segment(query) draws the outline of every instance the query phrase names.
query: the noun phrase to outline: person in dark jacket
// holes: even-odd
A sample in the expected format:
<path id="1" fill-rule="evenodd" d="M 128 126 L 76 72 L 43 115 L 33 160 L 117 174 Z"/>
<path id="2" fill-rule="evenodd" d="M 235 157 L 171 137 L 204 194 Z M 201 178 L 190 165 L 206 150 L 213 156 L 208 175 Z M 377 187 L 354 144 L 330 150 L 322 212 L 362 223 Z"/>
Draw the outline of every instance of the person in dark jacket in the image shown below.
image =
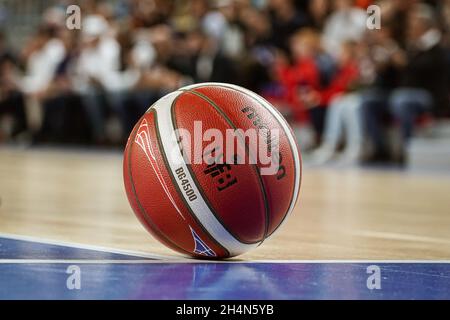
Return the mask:
<path id="1" fill-rule="evenodd" d="M 236 82 L 236 69 L 233 60 L 224 55 L 218 48 L 218 45 L 215 40 L 207 35 L 201 29 L 195 29 L 185 35 L 185 48 L 186 52 L 183 53 L 183 57 L 176 57 L 169 62 L 169 66 L 181 73 L 190 77 L 193 82 L 227 82 L 232 83 Z"/>
<path id="2" fill-rule="evenodd" d="M 447 72 L 447 66 L 444 49 L 440 46 L 441 34 L 435 24 L 437 20 L 434 10 L 430 6 L 420 3 L 412 7 L 408 15 L 407 21 L 408 39 L 407 50 L 398 52 L 395 59 L 399 73 L 399 86 L 390 94 L 387 106 L 389 114 L 399 122 L 404 148 L 412 136 L 415 122 L 418 116 L 428 113 L 438 117 L 446 113 L 449 107 L 449 98 Z M 380 126 L 382 122 L 377 115 L 380 111 L 368 105 L 365 109 L 366 118 L 372 125 L 372 130 L 368 131 L 369 137 L 374 143 L 375 148 L 380 148 L 380 141 L 384 140 L 380 135 L 381 130 L 373 127 Z M 374 153 L 381 153 L 378 149 Z"/>
<path id="3" fill-rule="evenodd" d="M 25 102 L 23 93 L 20 91 L 18 78 L 18 60 L 14 53 L 8 48 L 6 36 L 0 29 L 0 120 L 5 116 L 11 117 L 13 121 L 10 136 L 6 133 L 7 138 L 13 138 L 28 130 L 25 108 Z M 3 139 L 3 131 L 0 126 L 0 143 Z"/>
<path id="4" fill-rule="evenodd" d="M 444 50 L 440 44 L 441 40 L 441 32 L 434 26 L 437 20 L 434 12 L 432 8 L 423 4 L 418 4 L 412 10 L 408 18 L 408 38 L 411 40 L 406 56 L 405 64 L 402 69 L 401 78 L 401 87 L 395 90 L 392 95 L 390 100 L 391 112 L 401 122 L 402 134 L 405 141 L 409 139 L 413 132 L 413 125 L 416 116 L 422 113 L 428 112 L 437 117 L 444 114 L 449 106 L 449 96 L 447 80 L 447 65 Z"/>

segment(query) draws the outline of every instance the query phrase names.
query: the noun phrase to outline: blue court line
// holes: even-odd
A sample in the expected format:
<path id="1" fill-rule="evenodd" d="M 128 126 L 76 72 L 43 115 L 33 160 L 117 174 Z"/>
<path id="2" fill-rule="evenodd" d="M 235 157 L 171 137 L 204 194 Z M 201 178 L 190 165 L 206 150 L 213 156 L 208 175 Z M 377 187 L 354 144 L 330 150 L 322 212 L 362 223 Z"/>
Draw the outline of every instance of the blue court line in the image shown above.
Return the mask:
<path id="1" fill-rule="evenodd" d="M 120 264 L 79 264 L 81 290 L 69 290 L 67 284 L 70 274 L 67 274 L 68 267 L 74 264 L 0 264 L 0 299 L 188 299 L 192 300 L 213 299 L 296 299 L 450 299 L 450 264 L 380 264 L 381 290 L 367 288 L 367 268 L 370 264 L 349 264 L 345 263 L 319 264 L 285 263 L 280 264 L 262 263 L 142 263 L 134 264 L 125 262 Z"/>
<path id="2" fill-rule="evenodd" d="M 199 299 L 399 299 L 450 299 L 450 261 L 411 261 L 407 262 L 379 261 L 253 261 L 204 262 L 179 258 L 175 260 L 148 258 L 138 255 L 97 250 L 65 245 L 37 242 L 25 237 L 25 239 L 0 238 L 0 299 Z M 381 289 L 369 289 L 367 283 L 372 275 L 367 269 L 372 265 L 378 265 Z M 67 287 L 67 282 L 73 274 L 67 273 L 69 266 L 77 265 L 81 288 L 72 290 Z"/>
<path id="3" fill-rule="evenodd" d="M 0 233 L 0 260 L 23 259 L 38 259 L 61 260 L 68 259 L 75 260 L 79 259 L 108 260 L 119 259 L 117 260 L 131 259 L 164 259 L 168 260 L 177 259 L 174 257 L 157 255 L 131 251 L 87 245 L 78 244 L 18 235 Z"/>

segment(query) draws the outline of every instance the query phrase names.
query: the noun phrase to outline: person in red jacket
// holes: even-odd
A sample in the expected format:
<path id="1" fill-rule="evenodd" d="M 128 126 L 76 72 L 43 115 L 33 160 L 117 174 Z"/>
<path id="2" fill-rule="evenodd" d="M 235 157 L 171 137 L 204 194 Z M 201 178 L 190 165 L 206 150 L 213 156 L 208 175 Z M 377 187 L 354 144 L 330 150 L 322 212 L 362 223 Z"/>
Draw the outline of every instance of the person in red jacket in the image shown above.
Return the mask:
<path id="1" fill-rule="evenodd" d="M 335 75 L 332 79 L 330 84 L 324 89 L 320 93 L 320 100 L 319 105 L 324 106 L 328 106 L 333 99 L 338 96 L 350 90 L 355 83 L 359 76 L 359 69 L 358 62 L 355 57 L 356 48 L 357 44 L 353 42 L 347 42 L 343 44 L 340 56 L 339 58 L 337 71 Z"/>
<path id="2" fill-rule="evenodd" d="M 306 110 L 309 118 L 320 137 L 322 136 L 323 127 L 328 107 L 335 98 L 351 90 L 359 76 L 359 69 L 358 62 L 356 58 L 357 44 L 353 42 L 349 41 L 343 44 L 339 54 L 335 72 L 326 85 L 316 87 L 312 86 L 303 87 L 301 86 L 297 87 L 295 94 L 295 101 Z"/>
<path id="3" fill-rule="evenodd" d="M 317 105 L 329 105 L 326 117 L 324 138 L 320 148 L 313 152 L 311 157 L 309 163 L 319 165 L 324 164 L 334 157 L 340 141 L 345 133 L 345 149 L 338 163 L 345 164 L 353 164 L 359 161 L 362 155 L 363 128 L 362 127 L 360 95 L 353 90 L 364 81 L 360 71 L 360 67 L 361 63 L 358 57 L 358 44 L 351 42 L 347 42 L 343 44 L 339 59 L 338 71 L 328 87 L 317 94 Z"/>
<path id="4" fill-rule="evenodd" d="M 283 105 L 295 125 L 307 122 L 309 119 L 308 111 L 309 107 L 307 96 L 310 92 L 316 92 L 321 90 L 321 77 L 319 68 L 317 64 L 316 59 L 319 53 L 320 43 L 320 35 L 315 31 L 311 29 L 302 29 L 292 36 L 290 42 L 290 49 L 293 62 L 291 64 L 286 56 L 279 52 L 274 67 L 274 74 L 279 90 L 277 98 L 277 105 Z"/>

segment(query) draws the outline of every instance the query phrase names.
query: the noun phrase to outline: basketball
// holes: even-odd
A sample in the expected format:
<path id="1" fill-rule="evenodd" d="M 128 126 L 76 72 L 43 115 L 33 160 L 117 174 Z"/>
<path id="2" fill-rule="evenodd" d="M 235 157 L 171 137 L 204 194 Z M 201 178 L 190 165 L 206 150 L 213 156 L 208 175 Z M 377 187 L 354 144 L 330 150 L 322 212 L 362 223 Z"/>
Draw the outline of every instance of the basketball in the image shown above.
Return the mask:
<path id="1" fill-rule="evenodd" d="M 450 300 L 450 0 L 252 0 L 99 0 L 95 1 L 37 0 L 0 0 L 0 300 L 145 300 L 144 311 L 155 310 L 168 318 L 236 316 L 278 319 L 305 307 L 304 300 Z"/>
<path id="2" fill-rule="evenodd" d="M 129 202 L 139 220 L 152 235 L 165 245 L 183 254 L 201 258 L 217 259 L 237 256 L 259 246 L 277 230 L 294 208 L 299 192 L 301 176 L 301 158 L 293 133 L 281 114 L 268 102 L 253 92 L 235 85 L 216 83 L 203 83 L 182 88 L 165 96 L 152 105 L 136 124 L 129 137 L 124 153 L 123 171 L 125 187 Z"/>

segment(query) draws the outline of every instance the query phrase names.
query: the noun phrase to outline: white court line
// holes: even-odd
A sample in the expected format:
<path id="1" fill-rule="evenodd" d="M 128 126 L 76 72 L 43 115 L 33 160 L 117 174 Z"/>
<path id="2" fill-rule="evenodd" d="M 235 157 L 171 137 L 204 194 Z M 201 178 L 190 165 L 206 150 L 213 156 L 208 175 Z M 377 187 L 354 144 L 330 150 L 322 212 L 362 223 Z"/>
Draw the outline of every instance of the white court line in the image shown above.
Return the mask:
<path id="1" fill-rule="evenodd" d="M 385 263 L 394 264 L 450 264 L 450 260 L 347 260 L 342 260 L 265 260 L 243 261 L 242 263 L 250 262 L 253 263 L 278 263 L 282 264 L 287 263 L 312 264 L 387 264 Z"/>
<path id="2" fill-rule="evenodd" d="M 0 259 L 0 264 L 338 264 L 342 265 L 343 264 L 446 264 L 450 265 L 450 261 L 436 260 L 437 261 L 427 260 L 250 260 L 243 261 L 235 260 L 217 260 L 219 261 L 209 260 L 181 259 L 177 260 L 134 260 L 100 260 L 78 259 Z"/>
<path id="3" fill-rule="evenodd" d="M 404 264 L 409 264 L 413 263 L 420 264 L 450 264 L 450 260 L 241 260 L 237 259 L 231 260 L 198 260 L 188 257 L 166 256 L 126 250 L 109 248 L 105 247 L 72 243 L 29 236 L 18 235 L 5 233 L 0 233 L 0 238 L 19 240 L 70 247 L 79 249 L 94 250 L 106 253 L 113 253 L 152 259 L 155 260 L 144 260 L 140 259 L 132 260 L 100 260 L 78 259 L 21 259 L 0 259 L 0 264 L 4 264 L 47 263 L 58 263 L 62 264 L 66 263 L 93 264 L 115 264 L 135 264 L 139 263 L 148 264 L 181 263 L 212 264 L 222 263 L 227 264 L 250 264 L 254 263 L 271 264 L 286 264 L 290 263 L 295 264 L 379 264 L 389 263 Z"/>
<path id="4" fill-rule="evenodd" d="M 78 264 L 124 264 L 162 264 L 166 263 L 171 264 L 175 261 L 167 261 L 165 262 L 157 260 L 100 260 L 78 259 L 47 259 L 49 260 L 41 259 L 0 259 L 0 264 Z M 179 262 L 183 262 L 178 260 L 177 260 Z"/>
<path id="5" fill-rule="evenodd" d="M 163 260 L 174 260 L 187 259 L 187 258 L 172 256 L 166 256 L 154 254 L 150 254 L 136 251 L 131 251 L 111 248 L 100 246 L 89 245 L 76 243 L 72 243 L 63 241 L 56 240 L 52 240 L 44 238 L 20 235 L 4 233 L 0 233 L 0 238 L 5 238 L 15 240 L 19 240 L 39 243 L 60 246 L 64 246 L 79 249 L 92 250 L 107 253 L 119 254 L 144 258 Z"/>

